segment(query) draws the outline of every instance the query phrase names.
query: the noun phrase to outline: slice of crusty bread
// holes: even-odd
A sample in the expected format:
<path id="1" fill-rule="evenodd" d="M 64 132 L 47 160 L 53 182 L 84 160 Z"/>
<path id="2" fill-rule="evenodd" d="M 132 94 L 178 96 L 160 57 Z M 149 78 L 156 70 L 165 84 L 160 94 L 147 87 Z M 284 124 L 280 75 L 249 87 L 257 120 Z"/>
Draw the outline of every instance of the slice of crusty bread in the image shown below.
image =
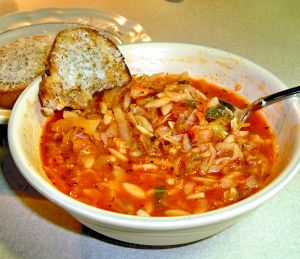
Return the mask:
<path id="1" fill-rule="evenodd" d="M 0 107 L 10 109 L 24 89 L 39 75 L 44 72 L 48 54 L 51 48 L 54 36 L 50 35 L 38 35 L 34 36 L 28 36 L 0 46 Z"/>
<path id="2" fill-rule="evenodd" d="M 39 95 L 42 105 L 42 109 L 46 115 L 52 114 L 54 110 L 61 110 L 66 107 L 70 107 L 74 109 L 80 109 L 86 107 L 93 94 L 102 90 L 125 85 L 131 80 L 131 76 L 121 53 L 113 42 L 101 35 L 95 30 L 88 28 L 77 28 L 73 29 L 66 29 L 58 33 L 48 57 L 48 62 L 46 66 L 46 72 L 41 81 Z"/>

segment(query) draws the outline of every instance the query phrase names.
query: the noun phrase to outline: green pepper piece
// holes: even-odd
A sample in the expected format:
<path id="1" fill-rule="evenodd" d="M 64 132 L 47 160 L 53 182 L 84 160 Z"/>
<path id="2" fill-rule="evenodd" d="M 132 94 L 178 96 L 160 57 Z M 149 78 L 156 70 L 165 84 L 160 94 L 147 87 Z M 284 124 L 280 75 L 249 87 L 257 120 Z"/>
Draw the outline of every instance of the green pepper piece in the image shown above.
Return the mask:
<path id="1" fill-rule="evenodd" d="M 154 191 L 154 195 L 155 199 L 159 204 L 163 204 L 163 200 L 162 200 L 164 195 L 166 192 L 166 187 L 164 186 L 159 186 L 155 188 Z"/>
<path id="2" fill-rule="evenodd" d="M 221 104 L 219 104 L 209 109 L 206 114 L 205 117 L 208 121 L 219 119 L 217 118 L 224 117 L 229 118 L 231 117 L 231 113 L 227 110 L 225 106 Z"/>

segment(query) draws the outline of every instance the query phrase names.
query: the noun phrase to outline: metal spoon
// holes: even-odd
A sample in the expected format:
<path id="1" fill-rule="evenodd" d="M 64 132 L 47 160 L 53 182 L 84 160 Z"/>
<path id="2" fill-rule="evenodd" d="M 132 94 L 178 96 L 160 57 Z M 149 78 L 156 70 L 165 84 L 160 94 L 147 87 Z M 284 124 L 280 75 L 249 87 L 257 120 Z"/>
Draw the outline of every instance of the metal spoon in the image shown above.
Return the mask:
<path id="1" fill-rule="evenodd" d="M 286 99 L 294 96 L 299 93 L 300 93 L 300 86 L 295 87 L 291 88 L 269 95 L 264 97 L 262 97 L 256 100 L 243 109 L 239 109 L 233 105 L 225 101 L 221 100 L 218 101 L 232 111 L 237 118 L 238 122 L 245 122 L 251 114 L 255 111 L 275 103 Z"/>

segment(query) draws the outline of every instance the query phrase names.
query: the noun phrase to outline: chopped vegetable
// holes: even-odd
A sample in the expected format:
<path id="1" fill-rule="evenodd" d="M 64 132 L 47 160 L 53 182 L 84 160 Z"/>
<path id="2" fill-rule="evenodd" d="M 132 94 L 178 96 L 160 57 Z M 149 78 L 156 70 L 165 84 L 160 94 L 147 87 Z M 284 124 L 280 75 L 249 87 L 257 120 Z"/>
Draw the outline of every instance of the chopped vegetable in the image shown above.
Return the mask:
<path id="1" fill-rule="evenodd" d="M 230 118 L 232 118 L 232 113 L 223 105 L 219 103 L 219 104 L 213 107 L 208 110 L 205 116 L 206 119 L 212 121 L 210 120 L 215 120 L 221 117 Z"/>
<path id="2" fill-rule="evenodd" d="M 229 133 L 227 131 L 226 126 L 223 122 L 219 121 L 212 121 L 214 122 L 210 122 L 209 125 L 211 126 L 213 133 L 213 135 L 217 137 L 217 139 L 219 139 L 224 140 Z"/>
<path id="3" fill-rule="evenodd" d="M 162 204 L 163 204 L 163 197 L 166 193 L 166 187 L 164 186 L 159 186 L 155 188 L 154 191 L 154 197 L 157 202 L 157 203 Z"/>

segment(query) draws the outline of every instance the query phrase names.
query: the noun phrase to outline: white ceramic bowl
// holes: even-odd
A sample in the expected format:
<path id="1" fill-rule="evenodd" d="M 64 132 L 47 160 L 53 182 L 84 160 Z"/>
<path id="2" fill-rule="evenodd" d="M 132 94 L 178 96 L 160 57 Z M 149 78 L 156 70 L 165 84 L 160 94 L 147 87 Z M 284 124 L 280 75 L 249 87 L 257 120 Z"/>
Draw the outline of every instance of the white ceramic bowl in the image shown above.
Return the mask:
<path id="1" fill-rule="evenodd" d="M 275 132 L 279 146 L 279 156 L 275 166 L 277 176 L 268 186 L 256 194 L 242 201 L 228 207 L 205 213 L 191 216 L 147 218 L 120 214 L 98 209 L 77 201 L 65 195 L 56 189 L 50 182 L 42 169 L 39 150 L 39 142 L 44 119 L 40 112 L 40 106 L 38 98 L 38 87 L 40 79 L 36 79 L 23 93 L 14 107 L 8 128 L 8 136 L 10 151 L 17 166 L 22 174 L 32 186 L 47 198 L 64 209 L 85 225 L 98 232 L 110 237 L 127 242 L 150 245 L 170 245 L 187 243 L 208 237 L 228 227 L 273 196 L 292 179 L 299 169 L 300 149 L 300 108 L 299 101 L 294 98 L 268 107 L 263 110 Z M 287 88 L 282 82 L 269 72 L 257 65 L 240 57 L 215 49 L 194 45 L 170 43 L 141 43 L 119 46 L 132 74 L 150 74 L 163 72 L 178 73 L 188 71 L 191 76 L 204 78 L 219 85 L 232 89 L 239 83 L 243 89 L 239 91 L 240 95 L 244 96 L 249 100 L 254 100 L 261 96 Z"/>

